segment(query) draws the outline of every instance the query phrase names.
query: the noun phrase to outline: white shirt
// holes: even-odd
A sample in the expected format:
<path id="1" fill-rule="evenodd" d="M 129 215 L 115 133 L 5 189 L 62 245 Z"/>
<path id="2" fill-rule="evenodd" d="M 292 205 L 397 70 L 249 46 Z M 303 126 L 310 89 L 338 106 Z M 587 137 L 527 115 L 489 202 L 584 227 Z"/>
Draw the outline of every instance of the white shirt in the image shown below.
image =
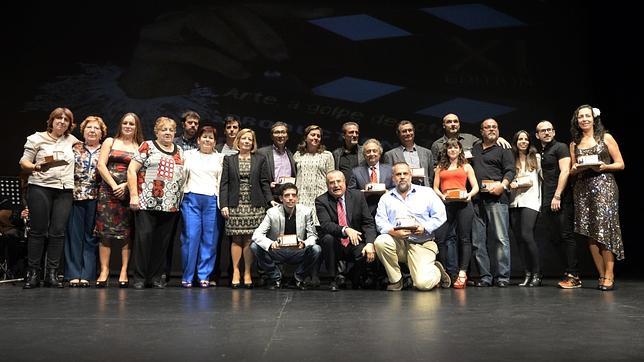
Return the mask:
<path id="1" fill-rule="evenodd" d="M 218 196 L 224 155 L 215 151 L 208 154 L 200 152 L 197 148 L 184 152 L 186 176 L 187 180 L 184 189 L 185 194 L 189 192 L 198 194 L 211 196 L 213 195 Z"/>
<path id="2" fill-rule="evenodd" d="M 44 172 L 39 171 L 35 171 L 29 176 L 28 183 L 40 186 L 61 189 L 74 189 L 74 174 L 75 160 L 72 146 L 80 141 L 73 135 L 62 136 L 57 139 L 52 138 L 45 132 L 36 132 L 28 137 L 24 147 L 24 151 L 21 160 L 27 160 L 35 164 L 44 162 L 46 156 L 53 156 L 57 159 L 63 159 L 69 163 L 66 165 L 53 167 Z"/>

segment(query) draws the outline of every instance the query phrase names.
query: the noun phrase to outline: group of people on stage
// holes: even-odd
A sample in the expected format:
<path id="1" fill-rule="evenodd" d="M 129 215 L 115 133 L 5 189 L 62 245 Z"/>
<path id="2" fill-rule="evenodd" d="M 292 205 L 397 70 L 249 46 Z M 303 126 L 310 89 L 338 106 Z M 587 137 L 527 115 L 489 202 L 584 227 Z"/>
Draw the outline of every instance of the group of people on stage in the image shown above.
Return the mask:
<path id="1" fill-rule="evenodd" d="M 57 107 L 49 116 L 46 130 L 28 136 L 19 165 L 29 174 L 26 200 L 30 225 L 28 240 L 28 269 L 24 289 L 65 286 L 58 276 L 64 258 L 64 278 L 70 287 L 108 286 L 112 248 L 120 249 L 121 261 L 118 286 L 129 287 L 128 265 L 132 253 L 133 288 L 165 288 L 175 236 L 180 235 L 183 270 L 181 285 L 186 288 L 215 286 L 220 267 L 231 261 L 230 287 L 252 289 L 255 264 L 270 289 L 282 288 L 284 265 L 294 265 L 294 286 L 303 289 L 319 287 L 321 269 L 331 278 L 329 289 L 336 292 L 350 283 L 352 287 L 375 287 L 381 279 L 383 288 L 394 292 L 412 286 L 421 291 L 437 287 L 508 287 L 510 279 L 510 230 L 515 237 L 526 275 L 518 285 L 531 288 L 542 285 L 541 259 L 534 233 L 539 216 L 546 219 L 552 233 L 545 239 L 565 245 L 566 270 L 560 288 L 581 287 L 575 233 L 586 237 L 599 277 L 597 288 L 605 291 L 614 289 L 614 262 L 624 258 L 619 219 L 618 190 L 613 173 L 625 167 L 617 142 L 603 127 L 599 110 L 585 104 L 576 109 L 571 120 L 572 143 L 568 146 L 556 140 L 554 126 L 547 120 L 538 123 L 534 132 L 519 130 L 509 142 L 500 136 L 499 124 L 493 117 L 481 121 L 480 137 L 460 132 L 459 116 L 449 113 L 442 118 L 444 135 L 427 148 L 416 144 L 414 123 L 403 119 L 395 128 L 401 145 L 385 152 L 380 142 L 372 138 L 359 145 L 360 131 L 356 121 L 343 124 L 343 145 L 330 153 L 322 143 L 324 130 L 318 125 L 308 125 L 295 153 L 286 148 L 290 129 L 284 122 L 275 122 L 270 129 L 272 144 L 258 149 L 255 131 L 243 127 L 238 117 L 226 116 L 224 127 L 225 143 L 216 144 L 217 130 L 190 110 L 181 115 L 182 135 L 176 136 L 177 123 L 169 117 L 159 117 L 154 124 L 155 139 L 144 141 L 140 117 L 128 112 L 121 119 L 114 137 L 109 137 L 105 122 L 99 116 L 89 116 L 80 123 L 81 141 L 71 134 L 76 124 L 71 110 Z M 477 271 L 476 282 L 469 277 Z"/>

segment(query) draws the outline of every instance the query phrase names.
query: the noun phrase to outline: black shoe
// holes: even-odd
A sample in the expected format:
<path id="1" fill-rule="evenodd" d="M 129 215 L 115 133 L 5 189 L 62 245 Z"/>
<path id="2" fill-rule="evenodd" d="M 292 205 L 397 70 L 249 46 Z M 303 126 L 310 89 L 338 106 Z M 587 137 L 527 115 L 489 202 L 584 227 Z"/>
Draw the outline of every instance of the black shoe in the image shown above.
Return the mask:
<path id="1" fill-rule="evenodd" d="M 63 283 L 58 279 L 57 269 L 50 269 L 47 274 L 44 281 L 44 285 L 47 287 L 58 288 L 64 288 L 64 287 Z"/>
<path id="2" fill-rule="evenodd" d="M 95 286 L 95 287 L 100 289 L 105 288 L 106 288 L 108 284 L 108 280 L 102 281 L 98 281 L 97 279 Z"/>
<path id="3" fill-rule="evenodd" d="M 531 282 L 532 278 L 532 273 L 528 272 L 526 272 L 524 278 L 524 280 L 520 283 L 517 285 L 520 287 L 525 287 L 530 286 L 529 283 Z"/>
<path id="4" fill-rule="evenodd" d="M 152 284 L 152 288 L 157 289 L 165 289 L 166 285 L 162 280 L 158 280 L 160 281 L 154 281 Z"/>
<path id="5" fill-rule="evenodd" d="M 310 288 L 315 289 L 320 287 L 320 281 L 319 277 L 315 276 L 310 278 L 310 282 L 307 283 L 309 287 Z"/>
<path id="6" fill-rule="evenodd" d="M 241 284 L 239 283 L 231 283 L 230 285 L 231 289 L 239 289 L 241 288 Z"/>
<path id="7" fill-rule="evenodd" d="M 496 286 L 500 288 L 504 288 L 508 286 L 509 283 L 507 281 L 503 280 L 499 280 L 496 282 Z"/>
<path id="8" fill-rule="evenodd" d="M 139 290 L 141 290 L 145 289 L 145 283 L 142 281 L 135 281 L 133 285 L 134 289 Z"/>
<path id="9" fill-rule="evenodd" d="M 542 281 L 543 275 L 540 273 L 534 273 L 528 285 L 530 287 L 539 287 L 542 285 Z"/>
<path id="10" fill-rule="evenodd" d="M 247 284 L 245 282 L 243 285 L 246 290 L 247 289 L 252 289 L 254 288 L 254 284 L 252 282 Z"/>
<path id="11" fill-rule="evenodd" d="M 295 287 L 301 290 L 307 290 L 308 288 L 307 284 L 303 281 L 297 281 L 296 279 Z"/>
<path id="12" fill-rule="evenodd" d="M 25 278 L 25 283 L 23 287 L 23 289 L 32 289 L 40 287 L 40 284 L 39 271 L 35 269 L 32 269 L 27 272 L 27 274 Z"/>
<path id="13" fill-rule="evenodd" d="M 491 287 L 491 283 L 486 281 L 481 280 L 475 283 L 476 288 L 477 287 Z"/>
<path id="14" fill-rule="evenodd" d="M 121 288 L 125 289 L 129 287 L 129 281 L 120 281 L 118 282 L 119 284 L 119 288 Z"/>
<path id="15" fill-rule="evenodd" d="M 276 290 L 281 289 L 281 281 L 279 280 L 274 280 L 272 281 L 268 281 L 266 287 L 267 289 L 272 290 Z"/>
<path id="16" fill-rule="evenodd" d="M 334 280 L 330 282 L 329 290 L 332 292 L 336 292 L 340 290 L 340 289 L 336 280 Z"/>

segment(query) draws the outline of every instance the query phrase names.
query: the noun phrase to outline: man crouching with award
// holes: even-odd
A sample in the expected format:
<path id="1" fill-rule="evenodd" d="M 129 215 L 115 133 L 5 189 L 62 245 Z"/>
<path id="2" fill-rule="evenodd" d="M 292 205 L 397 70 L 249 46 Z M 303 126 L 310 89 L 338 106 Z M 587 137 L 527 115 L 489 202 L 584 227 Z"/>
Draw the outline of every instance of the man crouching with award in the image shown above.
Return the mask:
<path id="1" fill-rule="evenodd" d="M 447 220 L 445 207 L 442 201 L 433 190 L 427 187 L 411 184 L 412 173 L 408 164 L 404 162 L 399 162 L 393 165 L 393 180 L 396 187 L 386 192 L 379 201 L 375 220 L 378 231 L 381 233 L 374 242 L 377 256 L 385 267 L 390 284 L 386 287 L 388 291 L 398 291 L 403 289 L 403 281 L 399 263 L 407 263 L 409 268 L 414 286 L 419 290 L 430 290 L 440 283 L 442 287 L 449 287 L 451 283 L 450 278 L 440 263 L 435 260 L 438 248 L 434 238 L 434 232 Z"/>
<path id="2" fill-rule="evenodd" d="M 317 272 L 319 268 L 319 259 L 321 252 L 321 247 L 316 244 L 317 236 L 313 220 L 312 208 L 302 205 L 297 205 L 298 199 L 298 189 L 293 183 L 282 184 L 279 198 L 282 203 L 267 210 L 266 215 L 258 228 L 253 232 L 251 248 L 255 255 L 259 266 L 267 275 L 269 279 L 267 287 L 271 289 L 281 289 L 281 272 L 275 262 L 297 265 L 294 275 L 297 287 L 302 290 L 306 289 L 305 277 L 309 276 L 313 279 L 317 279 Z"/>

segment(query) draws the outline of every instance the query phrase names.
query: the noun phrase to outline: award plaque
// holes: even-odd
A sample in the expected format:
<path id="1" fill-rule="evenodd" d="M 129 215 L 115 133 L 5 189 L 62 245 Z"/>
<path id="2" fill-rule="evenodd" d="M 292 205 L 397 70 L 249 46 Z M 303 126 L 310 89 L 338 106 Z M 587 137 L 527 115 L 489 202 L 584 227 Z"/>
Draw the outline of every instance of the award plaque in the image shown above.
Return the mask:
<path id="1" fill-rule="evenodd" d="M 481 186 L 480 191 L 483 192 L 489 192 L 495 185 L 499 181 L 491 180 L 481 180 Z"/>
<path id="2" fill-rule="evenodd" d="M 598 155 L 587 155 L 583 156 L 579 156 L 577 159 L 577 168 L 580 169 L 590 168 L 598 166 L 602 164 L 599 160 Z"/>
<path id="3" fill-rule="evenodd" d="M 445 194 L 445 197 L 446 201 L 459 201 L 464 202 L 462 201 L 467 201 L 467 191 L 463 190 L 453 189 L 451 190 L 447 190 Z"/>
<path id="4" fill-rule="evenodd" d="M 470 159 L 474 157 L 473 156 L 471 152 L 471 150 L 465 150 L 464 152 L 464 156 L 466 159 Z"/>
<path id="5" fill-rule="evenodd" d="M 290 234 L 286 235 L 283 235 L 278 238 L 278 242 L 280 246 L 280 247 L 289 248 L 297 248 L 298 246 L 298 242 L 297 235 L 295 234 Z"/>
<path id="6" fill-rule="evenodd" d="M 529 188 L 533 185 L 532 180 L 529 176 L 520 176 L 515 179 L 515 183 L 516 182 L 518 188 Z"/>
<path id="7" fill-rule="evenodd" d="M 294 177 L 289 177 L 283 176 L 279 178 L 278 184 L 282 184 L 291 183 L 295 184 L 296 180 Z"/>
<path id="8" fill-rule="evenodd" d="M 416 221 L 413 217 L 400 217 L 402 218 L 397 218 L 395 222 L 394 230 L 416 230 L 417 228 L 418 223 Z"/>
<path id="9" fill-rule="evenodd" d="M 411 168 L 412 176 L 412 178 L 423 178 L 425 177 L 424 168 Z"/>
<path id="10" fill-rule="evenodd" d="M 365 189 L 361 191 L 367 193 L 382 193 L 386 192 L 386 188 L 384 183 L 370 183 L 365 185 Z"/>
<path id="11" fill-rule="evenodd" d="M 63 159 L 58 159 L 53 156 L 45 156 L 45 162 L 41 165 L 50 168 L 59 166 L 68 165 L 68 162 Z"/>

